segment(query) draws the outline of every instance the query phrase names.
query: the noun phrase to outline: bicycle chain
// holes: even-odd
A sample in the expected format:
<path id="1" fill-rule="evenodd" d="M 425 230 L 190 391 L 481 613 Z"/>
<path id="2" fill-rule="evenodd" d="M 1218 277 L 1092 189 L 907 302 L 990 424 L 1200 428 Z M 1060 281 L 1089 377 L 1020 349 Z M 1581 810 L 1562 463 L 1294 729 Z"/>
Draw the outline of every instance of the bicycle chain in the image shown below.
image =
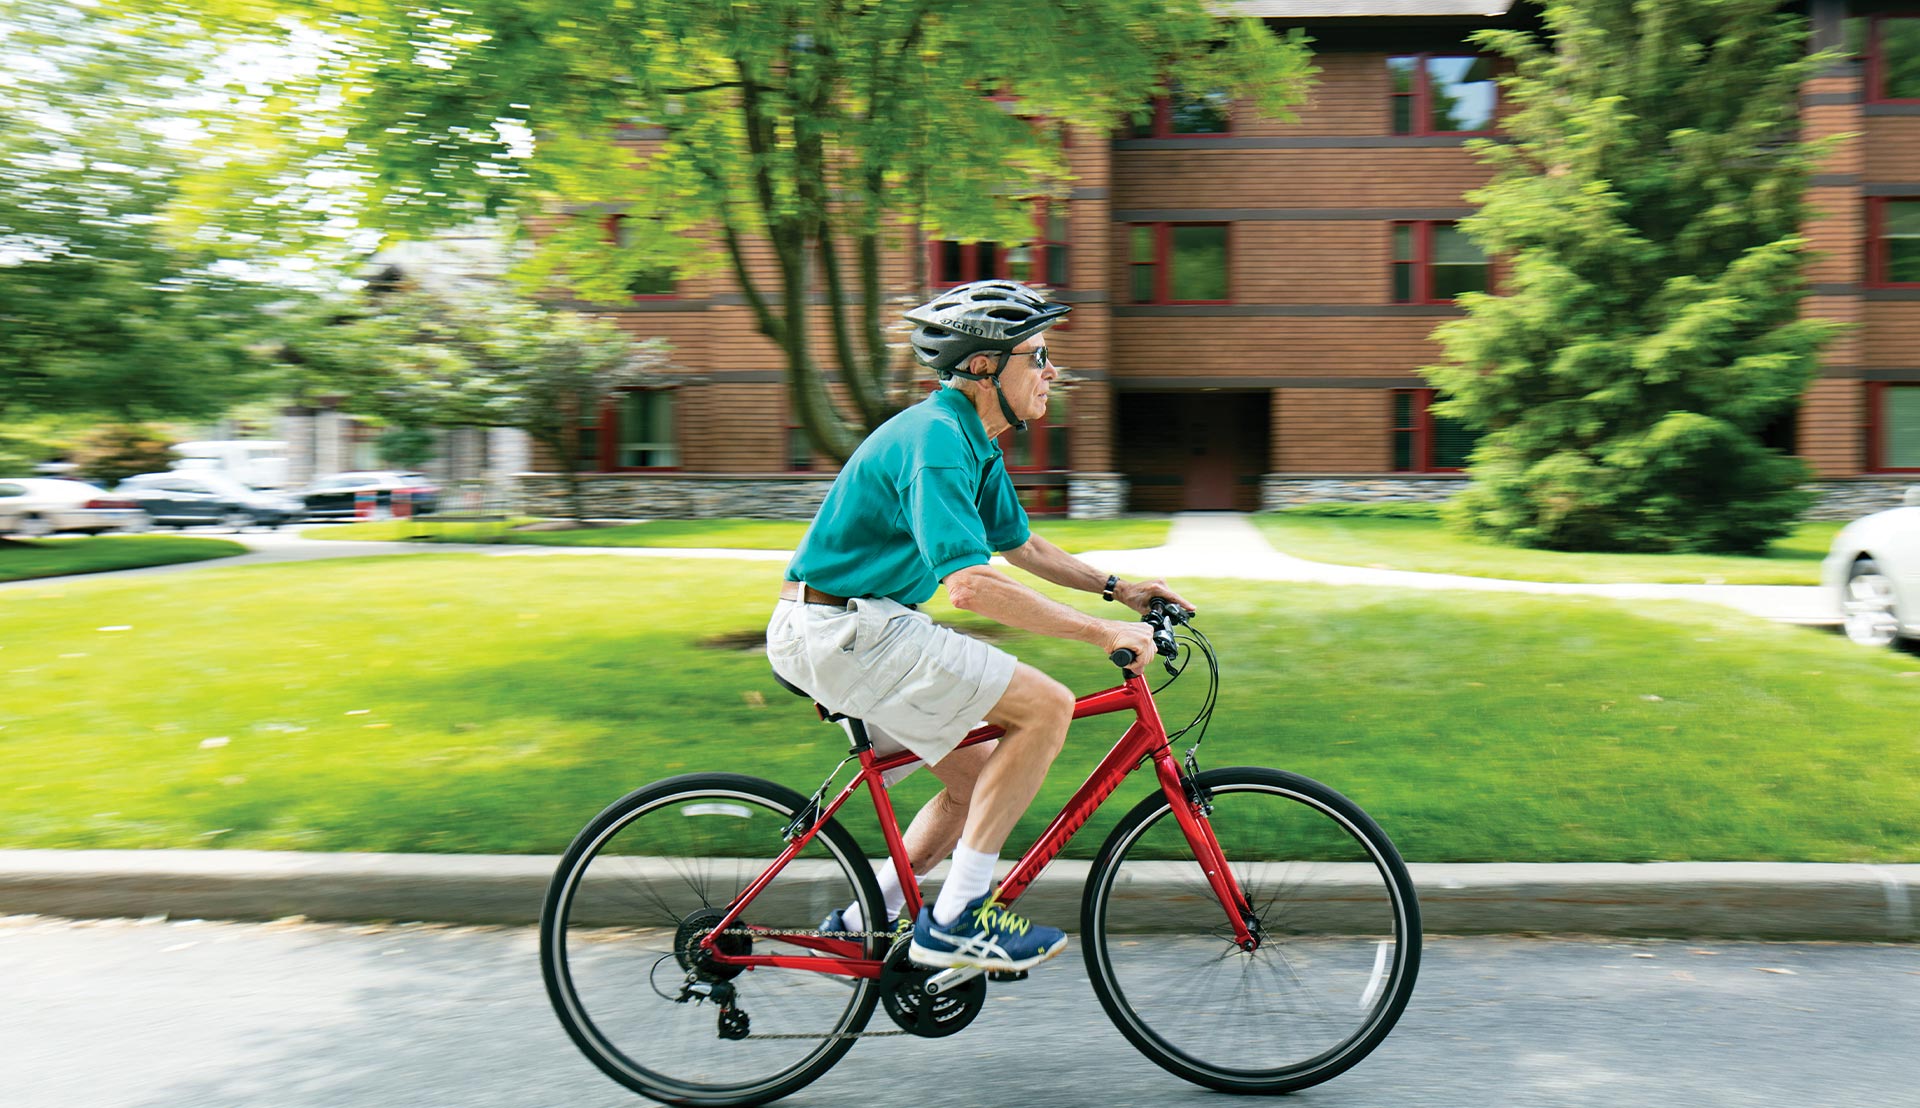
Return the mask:
<path id="1" fill-rule="evenodd" d="M 788 930 L 733 928 L 718 933 L 725 936 L 777 938 L 788 937 L 811 937 L 840 939 L 897 938 L 894 932 L 843 931 L 830 932 L 811 929 Z M 803 1034 L 796 1033 L 774 1034 L 749 1034 L 742 1041 L 802 1040 L 819 1041 L 904 1036 L 911 1033 L 902 1030 L 851 1032 L 849 1033 Z"/>

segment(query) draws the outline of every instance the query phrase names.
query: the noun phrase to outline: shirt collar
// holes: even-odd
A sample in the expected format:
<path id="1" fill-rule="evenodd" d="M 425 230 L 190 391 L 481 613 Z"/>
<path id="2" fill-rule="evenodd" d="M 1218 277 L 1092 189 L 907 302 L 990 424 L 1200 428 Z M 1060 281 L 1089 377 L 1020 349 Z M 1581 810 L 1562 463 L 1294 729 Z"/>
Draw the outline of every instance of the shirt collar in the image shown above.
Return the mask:
<path id="1" fill-rule="evenodd" d="M 945 405 L 952 411 L 978 456 L 989 461 L 1002 453 L 998 442 L 988 439 L 983 422 L 970 397 L 960 389 L 942 386 L 937 388 L 928 402 Z"/>

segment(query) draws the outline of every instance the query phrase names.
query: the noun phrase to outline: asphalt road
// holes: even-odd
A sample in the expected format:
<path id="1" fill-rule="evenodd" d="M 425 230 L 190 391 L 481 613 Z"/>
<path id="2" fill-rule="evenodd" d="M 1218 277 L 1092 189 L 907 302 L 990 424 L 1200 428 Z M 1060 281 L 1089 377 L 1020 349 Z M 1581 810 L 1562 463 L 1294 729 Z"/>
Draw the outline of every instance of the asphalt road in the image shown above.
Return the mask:
<path id="1" fill-rule="evenodd" d="M 12 1108 L 246 1108 L 615 1106 L 646 1103 L 605 1079 L 574 1051 L 546 1006 L 531 929 L 103 921 L 89 924 L 18 916 L 0 924 L 0 1102 Z M 1920 946 L 1429 938 L 1421 980 L 1408 1013 L 1384 1047 L 1348 1075 L 1289 1099 L 1297 1107 L 1779 1106 L 1920 1108 Z M 1074 951 L 1024 983 L 993 986 L 985 1013 L 963 1033 L 947 1040 L 881 1039 L 861 1043 L 819 1083 L 782 1103 L 797 1106 L 1066 1106 L 1225 1105 L 1232 1101 L 1180 1081 L 1146 1062 L 1109 1026 Z"/>

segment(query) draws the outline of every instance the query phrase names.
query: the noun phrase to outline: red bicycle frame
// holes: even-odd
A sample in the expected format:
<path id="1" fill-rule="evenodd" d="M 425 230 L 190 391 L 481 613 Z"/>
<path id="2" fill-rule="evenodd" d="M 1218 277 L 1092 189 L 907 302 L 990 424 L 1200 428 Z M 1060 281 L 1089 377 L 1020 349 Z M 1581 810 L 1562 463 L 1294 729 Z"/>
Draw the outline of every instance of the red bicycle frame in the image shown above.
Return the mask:
<path id="1" fill-rule="evenodd" d="M 1132 771 L 1150 759 L 1174 815 L 1219 901 L 1237 942 L 1249 950 L 1258 943 L 1246 925 L 1252 909 L 1235 880 L 1203 810 L 1189 797 L 1145 677 L 1130 674 L 1122 685 L 1077 699 L 1073 719 L 1132 710 L 1136 719 L 998 887 L 1003 904 L 1016 900 Z M 811 842 L 821 828 L 862 785 L 871 792 L 886 845 L 906 896 L 905 913 L 911 919 L 923 905 L 882 775 L 921 760 L 909 751 L 880 757 L 869 747 L 859 753 L 860 771 L 819 815 L 735 901 L 700 944 L 715 964 L 749 968 L 761 966 L 801 969 L 869 978 L 879 977 L 882 961 L 865 957 L 861 942 L 783 933 L 781 941 L 827 955 L 727 955 L 716 946 L 714 937 L 730 928 L 756 896 Z M 998 739 L 1005 729 L 987 725 L 968 734 L 960 747 Z"/>

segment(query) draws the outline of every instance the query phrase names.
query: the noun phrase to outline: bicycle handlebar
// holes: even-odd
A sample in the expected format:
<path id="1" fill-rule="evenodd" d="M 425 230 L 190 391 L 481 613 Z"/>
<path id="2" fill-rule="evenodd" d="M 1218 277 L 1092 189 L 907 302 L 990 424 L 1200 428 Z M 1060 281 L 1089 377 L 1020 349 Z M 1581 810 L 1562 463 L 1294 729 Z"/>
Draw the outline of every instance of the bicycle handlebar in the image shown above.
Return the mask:
<path id="1" fill-rule="evenodd" d="M 1154 628 L 1153 637 L 1157 654 L 1169 658 L 1176 657 L 1177 649 L 1173 636 L 1173 627 L 1188 623 L 1193 614 L 1175 604 L 1157 597 L 1150 601 L 1149 611 L 1141 620 Z M 1135 652 L 1127 648 L 1121 648 L 1111 653 L 1108 658 L 1117 666 L 1124 669 L 1131 666 L 1137 658 Z"/>

